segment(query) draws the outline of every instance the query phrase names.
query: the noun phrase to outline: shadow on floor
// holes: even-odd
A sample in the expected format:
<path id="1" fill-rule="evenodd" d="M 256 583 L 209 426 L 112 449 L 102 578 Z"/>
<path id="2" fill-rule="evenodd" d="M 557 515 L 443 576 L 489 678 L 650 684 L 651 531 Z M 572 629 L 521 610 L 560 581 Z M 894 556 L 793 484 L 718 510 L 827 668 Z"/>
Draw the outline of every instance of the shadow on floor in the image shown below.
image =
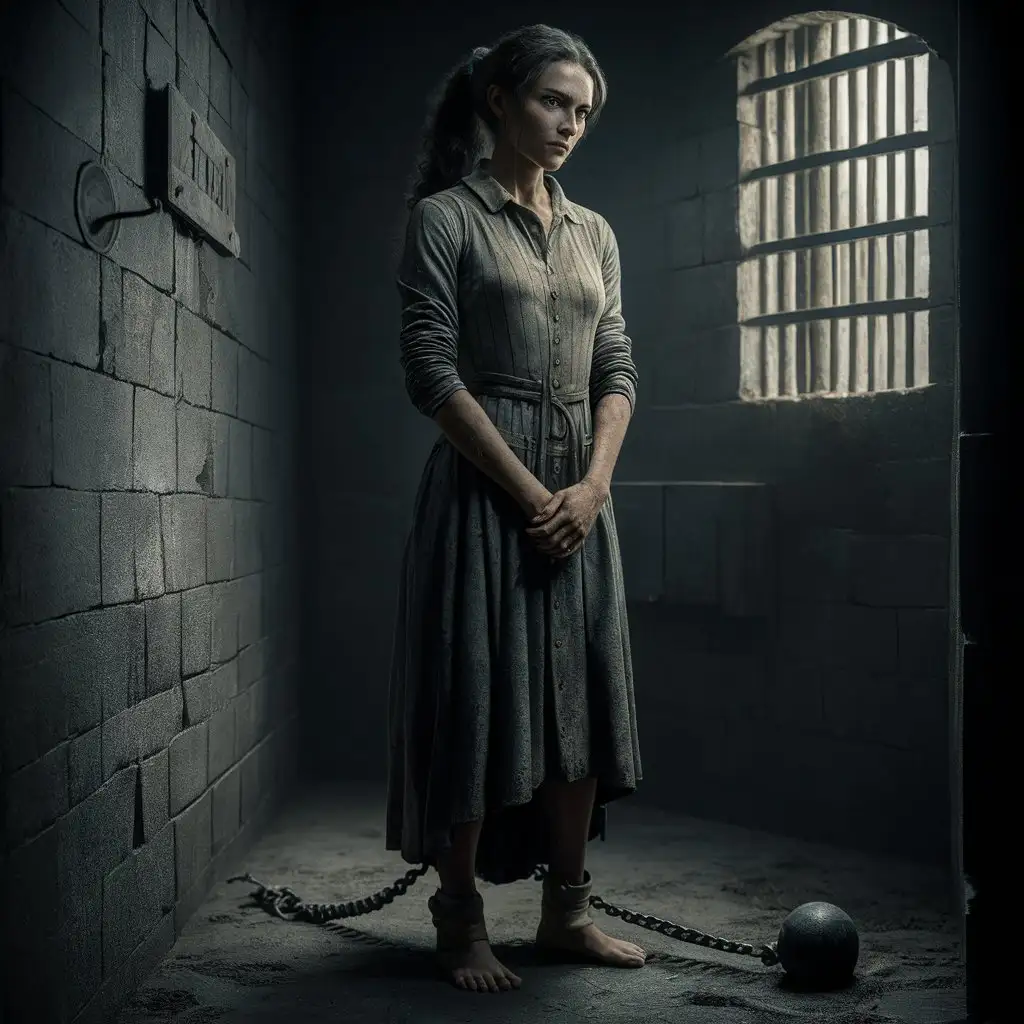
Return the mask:
<path id="1" fill-rule="evenodd" d="M 269 1021 L 436 1024 L 468 1020 L 510 1024 L 538 1019 L 686 1024 L 773 1024 L 787 1020 L 819 1024 L 953 1024 L 966 1018 L 958 927 L 946 912 L 947 880 L 935 869 L 694 819 L 625 801 L 616 805 L 608 843 L 593 842 L 587 856 L 596 894 L 615 904 L 717 935 L 758 944 L 775 940 L 783 918 L 800 903 L 823 899 L 843 907 L 858 925 L 861 952 L 854 984 L 836 993 L 797 992 L 778 967 L 766 968 L 759 960 L 687 944 L 598 913 L 592 914 L 603 929 L 643 945 L 650 958 L 642 970 L 540 963 L 530 945 L 539 912 L 540 885 L 530 879 L 501 887 L 480 883 L 495 951 L 524 980 L 521 990 L 498 994 L 461 992 L 439 979 L 432 962 L 433 930 L 425 901 L 437 885 L 431 871 L 384 909 L 327 927 L 275 918 L 251 899 L 252 884 L 219 881 L 163 962 L 118 1017 L 117 1024 L 259 1024 Z M 248 872 L 265 884 L 288 887 L 309 902 L 346 901 L 376 893 L 410 867 L 383 847 L 384 787 L 322 786 L 298 792 L 236 870 Z"/>

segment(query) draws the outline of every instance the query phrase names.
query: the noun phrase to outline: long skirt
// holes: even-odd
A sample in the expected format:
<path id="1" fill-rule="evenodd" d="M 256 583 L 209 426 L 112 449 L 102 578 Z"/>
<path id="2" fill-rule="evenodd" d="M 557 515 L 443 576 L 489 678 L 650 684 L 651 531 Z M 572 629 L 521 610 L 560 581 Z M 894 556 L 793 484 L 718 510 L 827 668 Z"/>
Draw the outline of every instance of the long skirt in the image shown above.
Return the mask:
<path id="1" fill-rule="evenodd" d="M 451 846 L 453 824 L 484 819 L 475 868 L 476 877 L 498 884 L 529 877 L 537 865 L 549 863 L 548 826 L 538 788 L 548 779 L 573 780 L 596 777 L 596 795 L 588 838 L 604 833 L 608 803 L 633 792 L 641 778 L 625 593 L 611 496 L 606 500 L 581 550 L 557 562 L 538 552 L 525 534 L 526 518 L 514 500 L 441 437 L 431 451 L 420 482 L 400 580 L 389 694 L 389 748 L 386 849 L 400 851 L 405 862 L 436 864 L 436 857 Z M 592 441 L 571 461 L 585 471 Z M 549 465 L 538 478 L 555 478 Z M 565 454 L 553 449 L 549 462 Z M 576 481 L 562 479 L 552 490 Z M 531 453 L 518 453 L 529 466 Z"/>

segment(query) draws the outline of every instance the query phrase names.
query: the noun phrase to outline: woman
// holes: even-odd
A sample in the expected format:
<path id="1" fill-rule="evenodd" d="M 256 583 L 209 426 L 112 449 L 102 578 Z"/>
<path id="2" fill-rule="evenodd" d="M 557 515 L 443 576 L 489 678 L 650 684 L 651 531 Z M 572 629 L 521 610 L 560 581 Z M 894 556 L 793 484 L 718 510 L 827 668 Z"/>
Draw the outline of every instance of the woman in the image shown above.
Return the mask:
<path id="1" fill-rule="evenodd" d="M 436 865 L 441 885 L 429 903 L 437 931 L 439 963 L 457 986 L 478 992 L 518 988 L 521 979 L 496 959 L 489 945 L 476 878 L 498 883 L 527 878 L 539 862 L 546 865 L 538 947 L 619 966 L 643 966 L 643 949 L 604 934 L 587 915 L 591 882 L 584 866 L 586 843 L 603 829 L 605 803 L 634 791 L 641 777 L 621 563 L 608 488 L 632 410 L 637 376 L 621 313 L 618 250 L 604 218 L 567 200 L 551 173 L 561 167 L 604 105 L 605 77 L 584 42 L 569 33 L 539 24 L 509 33 L 489 49 L 478 49 L 450 74 L 430 122 L 398 279 L 402 303 L 401 357 L 409 398 L 442 429 L 422 475 L 403 566 L 391 682 L 387 849 L 400 850 L 406 862 Z M 490 159 L 477 160 L 483 125 L 493 144 Z"/>

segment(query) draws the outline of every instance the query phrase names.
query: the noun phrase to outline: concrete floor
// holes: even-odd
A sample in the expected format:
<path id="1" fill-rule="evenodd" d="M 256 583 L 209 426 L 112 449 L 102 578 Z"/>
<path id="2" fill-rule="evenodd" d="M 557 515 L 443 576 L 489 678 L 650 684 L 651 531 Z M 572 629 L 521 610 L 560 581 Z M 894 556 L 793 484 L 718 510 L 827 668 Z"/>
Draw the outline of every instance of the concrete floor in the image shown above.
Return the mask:
<path id="1" fill-rule="evenodd" d="M 610 807 L 608 843 L 592 842 L 588 857 L 596 894 L 618 904 L 724 937 L 755 942 L 773 941 L 786 914 L 800 903 L 821 899 L 842 906 L 858 924 L 862 950 L 853 986 L 824 996 L 787 991 L 780 968 L 765 968 L 754 958 L 715 953 L 593 912 L 602 928 L 642 944 L 649 952 L 648 966 L 639 970 L 534 964 L 529 942 L 539 909 L 540 883 L 530 880 L 499 887 L 481 884 L 496 954 L 524 978 L 520 991 L 498 994 L 461 992 L 437 979 L 432 970 L 433 931 L 425 901 L 438 884 L 431 871 L 391 905 L 339 927 L 275 919 L 252 902 L 249 884 L 219 882 L 156 972 L 118 1017 L 118 1024 L 236 1024 L 281 1021 L 299 1024 L 342 1020 L 351 1024 L 448 1024 L 452 1022 L 599 1021 L 680 1024 L 775 1024 L 784 1020 L 821 1024 L 951 1024 L 967 1019 L 957 925 L 946 912 L 947 888 L 941 872 L 664 812 L 627 799 Z M 306 901 L 339 902 L 374 893 L 403 874 L 408 866 L 382 846 L 384 789 L 322 786 L 287 806 L 239 867 L 269 885 L 287 885 Z"/>

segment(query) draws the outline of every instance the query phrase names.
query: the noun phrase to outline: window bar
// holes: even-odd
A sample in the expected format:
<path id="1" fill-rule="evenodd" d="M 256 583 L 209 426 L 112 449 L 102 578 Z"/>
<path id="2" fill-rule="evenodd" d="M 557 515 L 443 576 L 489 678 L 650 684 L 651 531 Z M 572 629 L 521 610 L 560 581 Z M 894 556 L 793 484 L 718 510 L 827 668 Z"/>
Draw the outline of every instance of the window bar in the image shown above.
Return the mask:
<path id="1" fill-rule="evenodd" d="M 903 151 L 893 154 L 891 184 L 892 215 L 897 221 L 908 216 L 908 207 L 912 209 L 912 201 L 907 203 L 912 175 L 908 175 L 908 166 L 913 166 L 913 153 Z M 893 130 L 895 134 L 906 134 L 908 125 L 907 82 L 909 67 L 907 60 L 896 61 L 893 82 Z M 893 298 L 905 298 L 908 293 L 908 235 L 904 232 L 892 237 L 892 261 L 891 266 Z M 904 350 L 903 359 L 905 365 L 909 354 Z"/>
<path id="2" fill-rule="evenodd" d="M 853 18 L 851 21 L 851 48 L 855 50 L 859 50 L 868 48 L 870 44 L 870 32 L 871 20 L 867 18 Z"/>
<path id="3" fill-rule="evenodd" d="M 911 130 L 915 132 L 928 130 L 928 96 L 929 54 L 924 54 L 912 58 L 910 65 L 912 69 L 913 84 L 912 93 L 912 101 Z"/>
<path id="4" fill-rule="evenodd" d="M 848 75 L 850 136 L 853 147 L 868 143 L 868 68 L 859 68 Z M 853 318 L 851 392 L 856 393 L 866 392 L 869 386 L 868 375 L 869 335 L 867 318 L 860 316 Z M 851 161 L 850 218 L 851 226 L 865 226 L 868 222 L 868 162 L 865 157 Z M 868 284 L 869 240 L 860 239 L 850 243 L 851 251 L 849 293 L 854 303 L 868 301 Z M 870 22 L 866 19 L 852 19 L 850 27 L 852 49 L 865 49 L 869 43 Z"/>
<path id="5" fill-rule="evenodd" d="M 907 126 L 910 131 L 928 131 L 928 88 L 930 56 L 925 54 L 906 60 L 906 92 Z M 908 353 L 907 377 L 912 386 L 922 386 L 929 381 L 929 312 L 914 313 L 911 323 L 912 339 Z M 930 255 L 928 230 L 911 233 L 907 238 L 907 272 L 911 278 L 907 284 L 908 295 L 927 296 L 929 292 Z M 925 146 L 906 154 L 907 180 L 907 202 L 914 214 L 923 216 L 928 214 L 929 152 Z"/>
<path id="6" fill-rule="evenodd" d="M 743 398 L 756 398 L 762 396 L 763 382 L 763 354 L 762 349 L 763 325 L 747 323 L 760 315 L 760 297 L 759 290 L 760 274 L 759 259 L 753 258 L 739 262 L 737 269 L 737 285 L 739 305 L 739 321 L 741 360 L 740 393 Z"/>
<path id="7" fill-rule="evenodd" d="M 807 92 L 809 153 L 827 152 L 832 150 L 830 96 L 830 80 L 818 78 L 810 82 Z M 823 318 L 809 323 L 810 387 L 814 392 L 829 392 L 833 391 L 831 357 L 831 321 Z M 808 206 L 810 230 L 815 233 L 831 230 L 831 166 L 826 165 L 809 170 Z M 815 246 L 809 254 L 810 298 L 812 308 L 824 310 L 833 305 L 832 270 L 832 252 L 830 246 Z M 832 49 L 832 25 L 828 23 L 807 28 L 811 62 L 819 62 L 830 58 Z"/>
<path id="8" fill-rule="evenodd" d="M 913 258 L 911 265 L 913 269 L 913 293 L 915 297 L 928 298 L 930 286 L 930 268 L 929 233 L 926 229 L 914 232 L 912 236 Z M 916 387 L 928 383 L 929 349 L 928 312 L 923 310 L 923 314 L 915 314 L 913 349 L 913 380 Z"/>
<path id="9" fill-rule="evenodd" d="M 762 152 L 762 164 L 769 167 L 779 161 L 779 114 L 778 91 L 763 93 Z M 779 326 L 764 327 L 762 342 L 764 361 L 764 397 L 778 397 L 780 386 Z M 762 223 L 761 238 L 766 241 L 777 239 L 779 230 L 779 178 L 774 176 L 761 180 L 762 194 L 761 211 Z M 780 309 L 780 257 L 776 254 L 768 254 L 763 261 L 764 292 L 762 309 L 766 313 L 777 313 Z M 765 76 L 775 75 L 777 66 L 777 39 L 764 44 L 762 65 Z"/>
<path id="10" fill-rule="evenodd" d="M 913 344 L 911 351 L 912 371 L 912 386 L 923 386 L 927 384 L 929 379 L 929 310 L 923 310 L 913 314 L 912 322 Z"/>
<path id="11" fill-rule="evenodd" d="M 906 59 L 890 62 L 890 128 L 893 135 L 905 135 L 907 130 L 906 111 Z M 891 329 L 892 355 L 890 371 L 891 387 L 904 388 L 908 385 L 907 317 L 903 314 L 895 314 L 892 319 Z M 889 161 L 889 184 L 890 218 L 899 219 L 906 216 L 906 151 L 892 154 Z M 904 298 L 906 294 L 906 234 L 889 235 L 890 294 L 892 298 Z"/>
<path id="12" fill-rule="evenodd" d="M 797 394 L 807 393 L 809 386 L 809 329 L 807 321 L 802 321 L 797 324 L 797 343 L 796 360 Z M 796 270 L 796 286 L 795 309 L 804 310 L 809 308 L 809 271 L 810 263 L 808 249 L 802 249 L 795 252 Z M 807 206 L 807 176 L 804 171 L 796 174 L 797 198 L 796 212 L 797 216 L 797 234 L 803 234 L 807 232 L 808 211 Z"/>
<path id="13" fill-rule="evenodd" d="M 927 147 L 921 147 L 913 151 L 914 163 L 914 216 L 928 216 L 929 165 L 929 151 Z"/>
<path id="14" fill-rule="evenodd" d="M 764 284 L 760 272 L 760 260 L 755 258 L 742 261 L 737 268 L 737 291 L 740 346 L 740 371 L 739 394 L 741 398 L 751 399 L 763 397 L 762 324 L 752 325 L 746 322 L 755 317 L 764 304 Z M 739 222 L 741 246 L 745 249 L 756 241 L 762 229 L 761 216 L 761 204 L 758 200 L 759 183 L 755 182 L 739 184 Z M 761 66 L 762 46 L 741 56 L 737 62 L 737 86 L 741 92 L 747 83 L 757 79 L 764 72 Z M 750 98 L 739 98 L 737 106 L 737 116 L 741 123 L 752 114 L 754 124 L 763 137 L 763 100 L 761 96 Z M 749 153 L 744 145 L 741 155 L 741 170 L 754 154 Z M 750 224 L 747 218 L 748 208 L 752 205 L 756 223 Z M 754 163 L 760 163 L 759 153 Z"/>
<path id="15" fill-rule="evenodd" d="M 783 394 L 793 397 L 798 394 L 797 360 L 798 330 L 796 324 L 786 324 L 782 330 L 781 374 Z M 782 160 L 796 159 L 796 87 L 789 86 L 782 89 L 781 133 Z M 788 172 L 780 179 L 781 238 L 793 239 L 796 234 L 796 175 Z M 782 284 L 781 306 L 786 312 L 797 309 L 797 275 L 796 254 L 788 251 L 780 256 Z M 786 32 L 783 38 L 783 71 L 796 70 L 796 47 L 795 32 Z"/>
<path id="16" fill-rule="evenodd" d="M 870 142 L 885 138 L 888 133 L 887 62 L 870 67 L 868 95 Z M 870 391 L 885 390 L 889 385 L 888 373 L 889 353 L 888 315 L 880 314 L 873 317 L 871 339 Z M 882 225 L 888 218 L 887 185 L 887 156 L 869 157 L 869 178 L 868 183 L 871 224 Z M 882 235 L 871 239 L 870 265 L 871 269 L 870 295 L 872 302 L 887 299 L 888 270 L 886 237 Z M 871 22 L 872 43 L 876 45 L 887 41 L 888 27 L 881 22 Z"/>
<path id="17" fill-rule="evenodd" d="M 810 91 L 807 83 L 798 83 L 795 87 L 797 157 L 807 156 L 810 151 Z M 809 322 L 803 321 L 798 324 L 797 359 L 797 394 L 804 394 L 811 390 L 813 360 L 811 354 L 811 331 Z M 810 175 L 805 170 L 796 173 L 797 235 L 810 233 L 811 213 Z M 810 252 L 802 250 L 797 253 L 797 309 L 808 309 L 812 294 Z M 810 63 L 811 50 L 809 29 L 805 25 L 795 30 L 797 68 L 802 69 Z"/>
<path id="18" fill-rule="evenodd" d="M 889 327 L 892 353 L 890 379 L 892 388 L 903 389 L 907 387 L 907 322 L 905 313 L 898 312 L 891 314 Z"/>
<path id="19" fill-rule="evenodd" d="M 838 151 L 850 148 L 849 73 L 842 73 L 833 77 L 831 88 L 831 131 L 833 148 Z M 850 318 L 839 318 L 833 322 L 833 356 L 836 394 L 849 394 L 851 370 Z M 840 160 L 832 166 L 832 229 L 841 230 L 850 227 L 850 160 Z M 833 245 L 833 292 L 836 305 L 845 305 L 850 302 L 849 287 L 849 274 L 850 246 L 846 243 Z M 836 57 L 849 52 L 850 23 L 847 18 L 833 24 L 833 52 Z"/>
<path id="20" fill-rule="evenodd" d="M 927 298 L 929 294 L 929 271 L 930 267 L 929 252 L 929 234 L 927 228 L 912 233 L 914 251 L 913 272 L 913 297 Z"/>
<path id="21" fill-rule="evenodd" d="M 908 237 L 908 271 L 911 276 L 907 291 L 916 297 L 927 297 L 930 293 L 930 234 L 926 229 L 911 233 Z M 926 312 L 915 315 L 913 327 L 913 345 L 909 360 L 908 375 L 912 380 L 915 387 L 928 383 L 929 367 L 929 343 L 928 316 Z M 929 154 L 928 148 L 920 148 L 907 156 L 913 156 L 914 198 L 915 210 L 920 210 L 922 215 L 927 213 Z"/>

